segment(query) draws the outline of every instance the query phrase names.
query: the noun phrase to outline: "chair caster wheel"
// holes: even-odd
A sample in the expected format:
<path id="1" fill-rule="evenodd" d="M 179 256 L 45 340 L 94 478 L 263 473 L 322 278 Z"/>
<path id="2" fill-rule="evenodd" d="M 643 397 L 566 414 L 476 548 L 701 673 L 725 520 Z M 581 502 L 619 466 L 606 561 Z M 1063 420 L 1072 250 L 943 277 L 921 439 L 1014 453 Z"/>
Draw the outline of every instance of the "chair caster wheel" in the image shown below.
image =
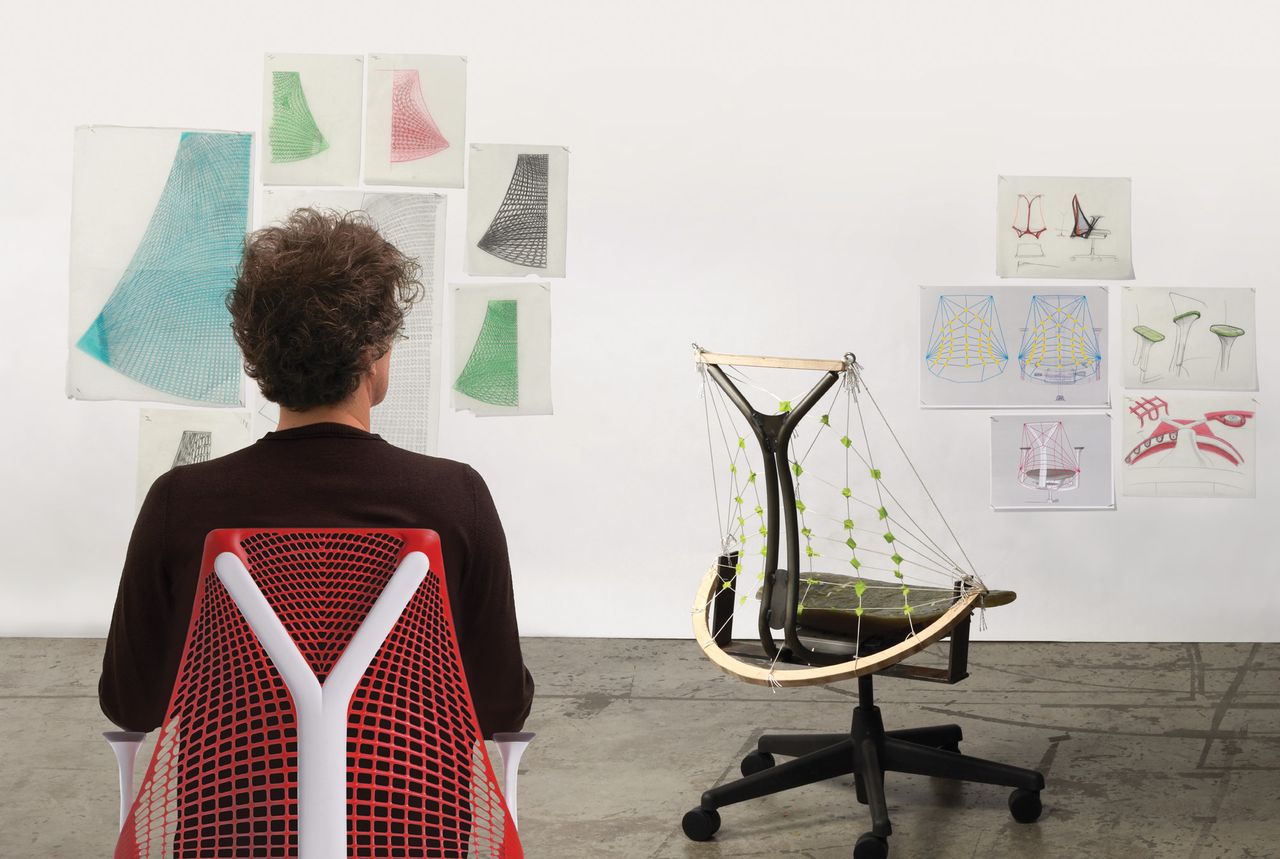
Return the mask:
<path id="1" fill-rule="evenodd" d="M 741 762 L 740 769 L 743 776 L 746 777 L 770 768 L 776 765 L 776 760 L 772 754 L 755 750 L 746 755 Z"/>
<path id="2" fill-rule="evenodd" d="M 685 835 L 691 840 L 700 842 L 710 840 L 721 826 L 721 819 L 718 811 L 714 809 L 704 809 L 700 807 L 687 812 L 684 816 L 682 822 L 682 828 Z"/>
<path id="3" fill-rule="evenodd" d="M 1011 814 L 1018 823 L 1033 823 L 1042 815 L 1042 805 L 1039 791 L 1034 791 L 1022 789 L 1015 789 L 1010 795 L 1008 802 Z"/>
<path id="4" fill-rule="evenodd" d="M 876 835 L 870 831 L 860 836 L 855 845 L 854 852 L 854 859 L 884 859 L 888 857 L 889 849 L 887 839 Z"/>

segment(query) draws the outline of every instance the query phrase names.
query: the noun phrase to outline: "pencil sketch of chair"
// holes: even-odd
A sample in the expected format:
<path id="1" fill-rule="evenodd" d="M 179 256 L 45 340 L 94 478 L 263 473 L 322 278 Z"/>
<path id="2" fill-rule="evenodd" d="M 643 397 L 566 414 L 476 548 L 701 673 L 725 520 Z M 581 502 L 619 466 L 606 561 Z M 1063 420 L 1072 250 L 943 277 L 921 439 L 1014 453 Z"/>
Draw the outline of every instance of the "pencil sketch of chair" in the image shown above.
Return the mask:
<path id="1" fill-rule="evenodd" d="M 850 729 L 830 734 L 765 734 L 741 763 L 742 778 L 708 789 L 682 820 L 683 832 L 694 841 L 709 841 L 721 827 L 720 808 L 852 772 L 857 800 L 869 806 L 873 827 L 856 840 L 854 859 L 885 859 L 891 830 L 884 779 L 889 771 L 1013 787 L 1008 804 L 1015 821 L 1030 823 L 1041 815 L 1042 774 L 961 754 L 962 730 L 955 724 L 896 731 L 886 730 L 872 692 L 876 675 L 952 684 L 966 678 L 970 617 L 975 609 L 1011 603 L 1013 592 L 987 590 L 964 558 L 953 559 L 902 504 L 903 484 L 915 468 L 902 450 L 903 474 L 887 475 L 884 453 L 874 454 L 865 418 L 889 427 L 852 354 L 835 361 L 717 354 L 696 348 L 711 445 L 722 445 L 725 462 L 715 467 L 716 481 L 728 492 L 729 508 L 721 513 L 721 551 L 699 585 L 692 609 L 695 638 L 706 656 L 720 669 L 745 682 L 779 689 L 858 679 L 858 699 Z M 820 373 L 814 387 L 795 401 L 779 399 L 776 409 L 761 411 L 743 393 L 744 388 L 772 397 L 744 368 Z M 748 599 L 737 591 L 757 568 L 759 588 L 754 640 L 733 639 L 734 608 Z M 946 640 L 946 668 L 904 664 L 911 655 Z M 821 565 L 839 563 L 844 575 Z M 779 764 L 776 754 L 795 758 Z"/>
<path id="2" fill-rule="evenodd" d="M 132 768 L 142 734 L 107 732 L 120 768 L 121 826 L 115 857 L 293 856 L 308 859 L 366 856 L 466 856 L 514 859 L 523 855 L 516 829 L 515 788 L 518 759 L 531 734 L 495 736 L 505 760 L 506 801 L 499 788 L 476 720 L 453 629 L 438 537 L 431 531 L 407 529 L 213 530 L 207 538 L 189 633 L 171 700 L 141 787 L 132 798 Z"/>
<path id="3" fill-rule="evenodd" d="M 1059 503 L 1058 493 L 1078 489 L 1082 469 L 1080 463 L 1083 446 L 1072 446 L 1062 421 L 1036 421 L 1023 424 L 1017 480 L 1023 487 L 1045 491 L 1046 495 L 1044 502 L 1051 504 Z"/>
<path id="4" fill-rule="evenodd" d="M 1069 258 L 1073 261 L 1081 260 L 1102 261 L 1116 260 L 1118 256 L 1111 254 L 1099 254 L 1096 249 L 1096 241 L 1108 239 L 1111 231 L 1097 227 L 1097 223 L 1102 219 L 1101 215 L 1091 217 L 1085 214 L 1077 195 L 1073 195 L 1072 202 L 1072 228 L 1069 237 L 1089 240 L 1089 249 L 1087 253 L 1074 255 Z"/>

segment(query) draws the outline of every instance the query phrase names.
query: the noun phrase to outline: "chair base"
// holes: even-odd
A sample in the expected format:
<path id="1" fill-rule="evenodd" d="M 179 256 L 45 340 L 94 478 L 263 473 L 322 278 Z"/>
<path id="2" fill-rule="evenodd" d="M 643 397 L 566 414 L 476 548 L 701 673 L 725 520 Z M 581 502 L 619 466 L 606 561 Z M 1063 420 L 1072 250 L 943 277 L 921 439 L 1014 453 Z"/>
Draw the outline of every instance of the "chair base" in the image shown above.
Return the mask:
<path id="1" fill-rule="evenodd" d="M 857 859 L 881 859 L 888 855 L 887 839 L 892 831 L 884 790 L 885 772 L 907 773 L 1015 788 L 1009 799 L 1010 811 L 1018 822 L 1035 822 L 1041 811 L 1039 793 L 1044 787 L 1044 777 L 1038 772 L 965 755 L 958 752 L 963 733 L 957 724 L 885 732 L 879 708 L 874 705 L 871 675 L 859 678 L 859 705 L 854 709 L 850 732 L 839 734 L 792 734 L 763 736 L 742 762 L 743 778 L 704 792 L 699 807 L 685 815 L 683 829 L 690 839 L 704 841 L 713 836 L 721 823 L 718 808 L 852 773 L 858 801 L 869 806 L 873 828 L 858 839 L 854 854 Z M 774 754 L 790 756 L 795 759 L 775 765 Z"/>

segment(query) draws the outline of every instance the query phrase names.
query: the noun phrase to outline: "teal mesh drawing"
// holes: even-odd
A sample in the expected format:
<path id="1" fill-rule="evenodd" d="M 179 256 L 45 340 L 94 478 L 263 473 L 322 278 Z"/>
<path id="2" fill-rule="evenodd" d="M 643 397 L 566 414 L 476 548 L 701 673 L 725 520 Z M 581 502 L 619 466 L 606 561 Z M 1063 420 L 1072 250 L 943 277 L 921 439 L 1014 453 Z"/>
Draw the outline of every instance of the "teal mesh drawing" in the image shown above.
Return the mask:
<path id="1" fill-rule="evenodd" d="M 268 136 L 272 163 L 296 162 L 310 158 L 328 149 L 329 145 L 319 128 L 312 114 L 302 87 L 300 73 L 295 71 L 274 71 L 272 75 L 272 88 L 273 110 Z"/>
<path id="2" fill-rule="evenodd" d="M 233 284 L 248 220 L 250 184 L 250 134 L 183 132 L 163 190 L 146 229 L 126 269 L 102 309 L 76 344 L 78 349 L 128 377 L 153 388 L 185 399 L 232 406 L 240 402 L 240 353 L 234 341 L 223 297 Z"/>
<path id="3" fill-rule="evenodd" d="M 518 301 L 514 300 L 489 300 L 484 320 L 466 365 L 453 385 L 456 390 L 474 399 L 491 404 L 514 407 L 519 406 L 517 316 Z"/>

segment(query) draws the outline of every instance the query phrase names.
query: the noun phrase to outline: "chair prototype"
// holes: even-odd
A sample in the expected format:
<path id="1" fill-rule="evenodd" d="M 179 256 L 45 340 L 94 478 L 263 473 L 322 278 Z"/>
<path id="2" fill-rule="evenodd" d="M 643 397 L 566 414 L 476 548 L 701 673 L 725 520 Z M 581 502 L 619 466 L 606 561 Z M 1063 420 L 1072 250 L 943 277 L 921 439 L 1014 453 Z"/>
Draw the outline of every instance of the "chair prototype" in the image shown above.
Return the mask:
<path id="1" fill-rule="evenodd" d="M 722 670 L 749 683 L 779 687 L 813 685 L 857 678 L 859 695 L 849 731 L 830 734 L 765 735 L 741 763 L 742 779 L 707 790 L 682 822 L 684 833 L 695 842 L 709 839 L 719 830 L 721 807 L 842 775 L 853 773 L 857 800 L 870 806 L 873 827 L 855 843 L 855 859 L 885 859 L 891 830 L 884 788 L 885 772 L 911 773 L 1013 787 L 1008 806 L 1018 822 L 1034 822 L 1041 813 L 1042 774 L 960 754 L 961 729 L 957 724 L 886 732 L 872 692 L 875 674 L 953 684 L 966 677 L 971 612 L 1013 601 L 1013 592 L 988 590 L 977 576 L 957 564 L 899 503 L 873 453 L 859 398 L 873 400 L 852 354 L 836 361 L 714 354 L 695 348 L 700 369 L 715 385 L 703 384 L 709 424 L 721 430 L 729 466 L 716 476 L 727 480 L 730 509 L 723 515 L 722 552 L 702 581 L 693 604 L 694 635 L 708 657 Z M 742 376 L 741 367 L 818 371 L 822 377 L 799 402 L 781 400 L 775 413 L 757 411 L 732 378 L 768 394 L 769 387 Z M 746 603 L 739 591 L 749 557 L 760 561 L 758 642 L 732 640 L 733 608 Z M 810 457 L 825 444 L 845 463 L 841 482 L 828 482 L 815 475 Z M 942 640 L 949 644 L 946 668 L 902 664 L 907 657 Z M 832 391 L 832 395 L 801 444 L 794 438 L 802 420 Z M 839 558 L 849 575 L 815 569 Z M 835 536 L 820 543 L 823 519 L 836 524 Z M 801 498 L 798 485 L 817 481 L 818 490 Z M 826 514 L 819 507 L 819 490 L 831 499 Z M 934 575 L 936 587 L 915 583 L 927 573 Z M 846 412 L 841 416 L 837 400 L 843 390 Z M 794 756 L 794 760 L 777 764 L 774 755 Z M 735 439 L 731 419 L 743 428 Z"/>
<path id="2" fill-rule="evenodd" d="M 423 529 L 360 529 L 266 530 L 214 530 L 207 538 L 188 636 L 167 714 L 137 797 L 130 800 L 133 762 L 142 734 L 107 732 L 121 769 L 121 828 L 115 857 L 289 856 L 304 859 L 419 856 L 517 859 L 523 855 L 516 829 L 515 788 L 519 757 L 533 734 L 497 735 L 507 795 L 499 790 L 473 708 L 453 629 L 438 536 Z"/>

